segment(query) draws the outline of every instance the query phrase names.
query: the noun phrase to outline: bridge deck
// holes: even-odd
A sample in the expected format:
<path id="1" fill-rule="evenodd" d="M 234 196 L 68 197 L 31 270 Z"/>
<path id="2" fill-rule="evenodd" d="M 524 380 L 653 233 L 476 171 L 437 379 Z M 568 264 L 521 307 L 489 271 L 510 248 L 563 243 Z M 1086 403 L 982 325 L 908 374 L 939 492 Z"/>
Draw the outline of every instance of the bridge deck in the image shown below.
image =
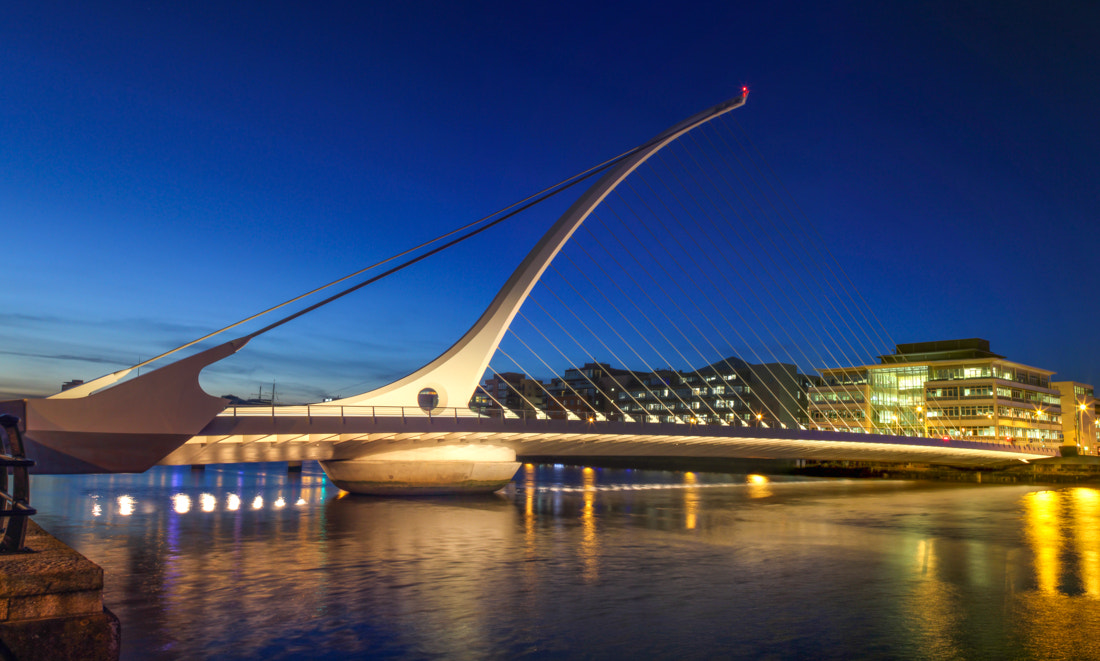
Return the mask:
<path id="1" fill-rule="evenodd" d="M 413 415 L 339 415 L 330 409 L 318 415 L 315 408 L 294 416 L 268 409 L 232 410 L 214 419 L 197 435 L 159 463 L 171 465 L 273 461 L 348 459 L 385 451 L 464 444 L 481 444 L 510 447 L 519 455 L 588 456 L 658 456 L 832 460 L 919 463 L 961 466 L 990 466 L 1015 461 L 1028 461 L 1057 455 L 1056 447 L 1020 446 L 997 443 L 827 431 L 688 424 L 536 419 L 511 419 Z"/>

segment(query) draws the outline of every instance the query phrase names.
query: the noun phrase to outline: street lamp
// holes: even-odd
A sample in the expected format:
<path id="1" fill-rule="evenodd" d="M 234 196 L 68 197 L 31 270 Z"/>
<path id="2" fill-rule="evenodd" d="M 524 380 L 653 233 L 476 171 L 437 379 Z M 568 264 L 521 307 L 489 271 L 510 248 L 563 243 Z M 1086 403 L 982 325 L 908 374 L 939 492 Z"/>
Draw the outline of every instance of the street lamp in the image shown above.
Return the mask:
<path id="1" fill-rule="evenodd" d="M 760 427 L 762 423 L 762 413 L 757 413 L 756 416 L 757 423 L 757 427 Z"/>
<path id="2" fill-rule="evenodd" d="M 1075 417 L 1075 441 L 1077 446 L 1081 448 L 1081 429 L 1083 425 L 1083 416 L 1086 409 L 1086 404 L 1079 401 L 1077 414 Z"/>
<path id="3" fill-rule="evenodd" d="M 1045 446 L 1046 438 L 1043 434 L 1039 425 L 1043 415 L 1045 414 L 1045 410 L 1038 404 L 1035 405 L 1036 410 L 1033 415 L 1034 421 L 1034 425 L 1038 434 L 1040 444 Z"/>

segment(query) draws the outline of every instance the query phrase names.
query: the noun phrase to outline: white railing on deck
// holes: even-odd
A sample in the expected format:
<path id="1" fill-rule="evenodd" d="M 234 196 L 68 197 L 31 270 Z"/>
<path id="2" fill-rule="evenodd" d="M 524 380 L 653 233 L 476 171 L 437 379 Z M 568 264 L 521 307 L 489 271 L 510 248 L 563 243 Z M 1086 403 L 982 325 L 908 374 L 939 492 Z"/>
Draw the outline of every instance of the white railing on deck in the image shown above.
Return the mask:
<path id="1" fill-rule="evenodd" d="M 453 419 L 506 420 L 565 420 L 582 421 L 575 412 L 487 409 L 480 412 L 467 408 L 438 408 L 428 412 L 418 407 L 360 406 L 340 406 L 324 404 L 304 405 L 290 405 L 232 406 L 224 410 L 219 417 L 245 418 L 266 417 L 274 419 L 278 417 L 339 418 L 401 419 L 402 421 L 416 419 L 441 420 Z M 929 445 L 927 441 L 934 440 L 949 444 L 965 443 L 969 447 L 977 446 L 1011 452 L 1052 455 L 1057 453 L 1058 444 L 1013 444 L 974 437 L 944 439 L 939 435 L 926 437 L 897 435 L 896 438 L 910 438 L 924 440 L 920 445 Z M 628 422 L 638 424 L 660 424 L 655 416 L 646 415 L 634 417 L 614 414 L 602 415 L 591 414 L 582 420 L 592 425 L 601 422 Z M 683 416 L 675 422 L 693 427 L 716 426 L 730 426 L 729 422 L 708 423 L 705 418 L 694 418 Z M 862 429 L 819 430 L 824 431 L 867 433 Z M 773 425 L 770 429 L 777 430 L 778 426 Z"/>

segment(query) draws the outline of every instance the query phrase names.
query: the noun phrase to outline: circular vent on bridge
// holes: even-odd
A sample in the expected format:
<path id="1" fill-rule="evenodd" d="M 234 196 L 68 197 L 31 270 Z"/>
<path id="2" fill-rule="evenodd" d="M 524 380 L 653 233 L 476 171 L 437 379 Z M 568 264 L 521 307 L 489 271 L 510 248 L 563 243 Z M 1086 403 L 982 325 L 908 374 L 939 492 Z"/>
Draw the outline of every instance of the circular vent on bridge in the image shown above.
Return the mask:
<path id="1" fill-rule="evenodd" d="M 439 406 L 439 396 L 436 390 L 431 388 L 425 388 L 418 393 L 418 404 L 420 408 L 426 412 L 430 412 Z"/>

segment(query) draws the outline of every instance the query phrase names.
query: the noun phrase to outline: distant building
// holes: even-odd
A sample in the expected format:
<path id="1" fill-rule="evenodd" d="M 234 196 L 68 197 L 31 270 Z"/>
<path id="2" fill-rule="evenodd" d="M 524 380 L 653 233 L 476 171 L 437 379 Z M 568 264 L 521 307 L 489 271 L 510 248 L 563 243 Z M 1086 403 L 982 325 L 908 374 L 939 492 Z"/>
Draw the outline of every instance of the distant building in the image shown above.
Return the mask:
<path id="1" fill-rule="evenodd" d="M 579 368 L 569 368 L 562 376 L 552 379 L 548 388 L 546 411 L 564 415 L 565 410 L 581 417 L 603 416 L 608 419 L 622 419 L 623 416 L 617 403 L 619 396 L 636 385 L 642 377 L 636 372 L 612 367 L 606 363 L 590 362 Z"/>
<path id="2" fill-rule="evenodd" d="M 483 413 L 504 408 L 515 412 L 543 410 L 545 406 L 545 387 L 541 382 L 527 377 L 523 374 L 511 372 L 504 372 L 485 380 L 483 384 L 478 386 L 469 405 L 472 410 Z"/>
<path id="3" fill-rule="evenodd" d="M 736 357 L 731 357 L 694 370 L 685 371 L 659 370 L 649 373 L 634 373 L 636 382 L 634 386 L 618 394 L 617 405 L 629 416 L 656 422 L 734 423 L 743 425 L 794 428 L 807 422 L 805 411 L 807 377 L 798 373 L 796 366 L 782 363 L 750 364 Z"/>
<path id="4" fill-rule="evenodd" d="M 61 388 L 62 392 L 70 389 L 84 384 L 84 380 L 80 379 L 73 379 L 62 384 Z"/>
<path id="5" fill-rule="evenodd" d="M 1073 382 L 1050 382 L 1054 372 L 1015 362 L 991 351 L 988 340 L 975 338 L 896 345 L 894 353 L 878 357 L 880 364 L 820 369 L 818 377 L 800 373 L 795 365 L 783 363 L 750 364 L 734 356 L 693 370 L 660 369 L 644 372 L 615 368 L 597 361 L 569 369 L 545 383 L 518 373 L 500 373 L 478 387 L 470 403 L 471 409 L 485 413 L 503 408 L 517 413 L 540 411 L 552 418 L 576 417 L 615 420 L 717 424 L 815 429 L 912 436 L 962 438 L 1007 444 L 1056 445 L 1063 443 L 1078 446 L 1083 453 L 1096 454 L 1100 441 L 1100 403 L 1090 385 Z"/>
<path id="6" fill-rule="evenodd" d="M 820 369 L 821 383 L 808 388 L 810 423 L 817 428 L 915 436 L 972 437 L 993 442 L 1052 445 L 1063 442 L 1062 394 L 1049 379 L 1054 372 L 1007 360 L 1004 356 L 991 353 L 987 339 L 972 339 L 897 344 L 894 354 L 880 356 L 880 365 Z"/>
<path id="7" fill-rule="evenodd" d="M 545 384 L 518 373 L 502 373 L 484 381 L 477 389 L 470 403 L 470 409 L 484 413 L 503 408 L 518 413 L 538 409 L 552 418 L 575 417 L 633 421 L 755 425 L 793 428 L 808 423 L 806 387 L 817 380 L 799 373 L 794 365 L 776 363 L 752 365 L 736 358 L 729 358 L 701 368 L 683 371 L 664 369 L 644 372 L 615 368 L 605 363 L 591 362 L 566 371 Z"/>

